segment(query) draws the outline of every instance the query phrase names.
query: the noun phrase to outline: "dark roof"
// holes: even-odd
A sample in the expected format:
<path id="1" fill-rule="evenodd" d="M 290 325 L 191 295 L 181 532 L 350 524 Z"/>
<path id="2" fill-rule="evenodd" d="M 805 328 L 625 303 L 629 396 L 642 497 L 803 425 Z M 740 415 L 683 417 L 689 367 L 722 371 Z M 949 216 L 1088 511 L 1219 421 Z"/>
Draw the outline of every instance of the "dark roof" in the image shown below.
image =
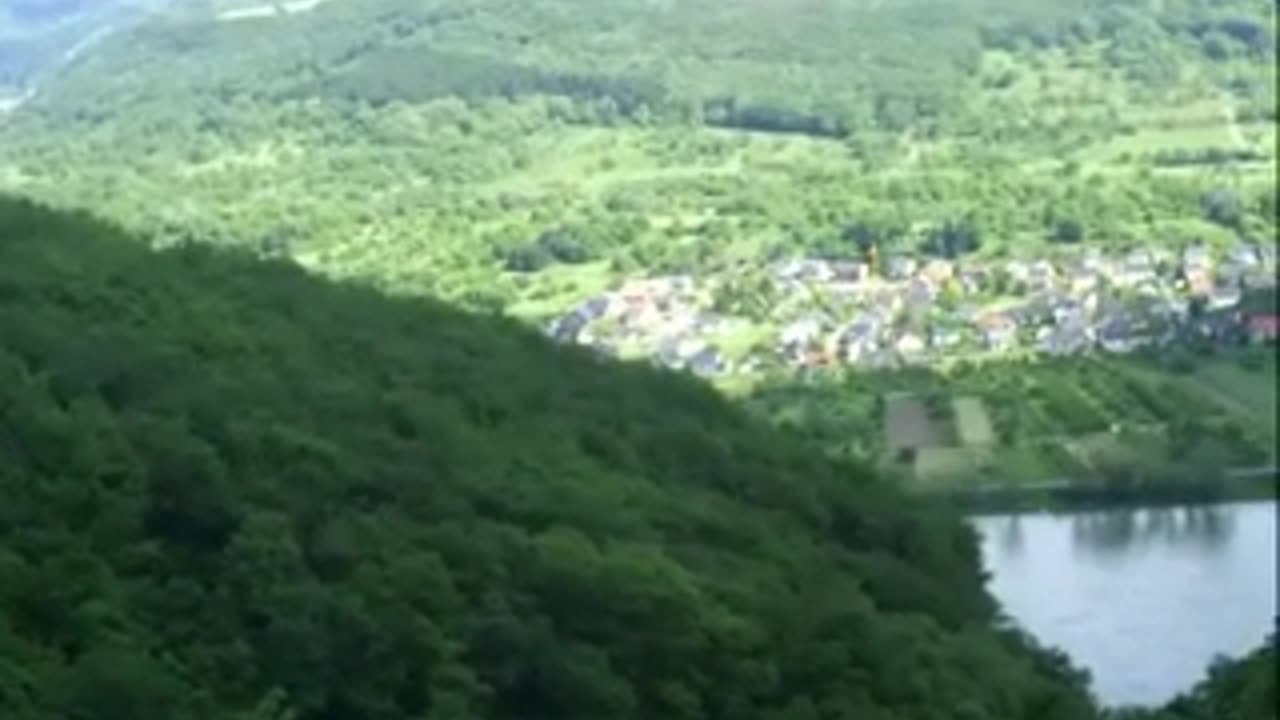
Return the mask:
<path id="1" fill-rule="evenodd" d="M 709 346 L 700 351 L 689 360 L 689 368 L 698 374 L 713 374 L 721 371 L 724 365 L 723 360 L 718 350 Z"/>
<path id="2" fill-rule="evenodd" d="M 578 311 L 591 317 L 599 317 L 607 310 L 609 302 L 608 298 L 601 296 L 596 296 L 585 301 L 579 306 Z"/>
<path id="3" fill-rule="evenodd" d="M 658 351 L 654 358 L 657 363 L 669 368 L 679 368 L 683 362 L 679 355 L 671 348 L 665 348 Z"/>
<path id="4" fill-rule="evenodd" d="M 571 340 L 577 337 L 589 320 L 579 313 L 573 312 L 561 318 L 556 324 L 553 334 L 557 339 L 564 340 Z"/>

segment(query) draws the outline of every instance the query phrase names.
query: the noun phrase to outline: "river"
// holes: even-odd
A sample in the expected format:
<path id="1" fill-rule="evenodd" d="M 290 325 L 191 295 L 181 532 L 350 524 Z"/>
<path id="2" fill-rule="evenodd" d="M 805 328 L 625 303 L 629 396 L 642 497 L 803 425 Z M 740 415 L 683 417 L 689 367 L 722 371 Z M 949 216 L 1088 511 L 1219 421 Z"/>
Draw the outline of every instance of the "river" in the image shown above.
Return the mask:
<path id="1" fill-rule="evenodd" d="M 996 515 L 972 519 L 982 537 L 984 561 L 991 578 L 991 589 L 1009 615 L 1044 643 L 1062 648 L 1092 675 L 1094 691 L 1106 705 L 1161 704 L 1201 678 L 1209 662 L 1218 654 L 1238 655 L 1258 646 L 1274 625 L 1277 609 L 1277 505 L 1273 502 L 1249 502 L 1185 508 L 1153 508 L 1055 514 Z"/>

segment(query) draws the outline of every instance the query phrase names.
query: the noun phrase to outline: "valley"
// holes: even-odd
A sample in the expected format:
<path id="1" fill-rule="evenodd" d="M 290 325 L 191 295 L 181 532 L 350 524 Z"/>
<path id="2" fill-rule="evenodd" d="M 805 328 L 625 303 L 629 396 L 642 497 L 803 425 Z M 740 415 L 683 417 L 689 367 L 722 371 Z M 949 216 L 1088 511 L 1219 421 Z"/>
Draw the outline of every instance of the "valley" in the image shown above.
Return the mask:
<path id="1" fill-rule="evenodd" d="M 1277 35 L 1273 0 L 346 0 L 153 2 L 0 0 L 0 715 L 7 720 L 1220 720 L 1275 720 L 1275 633 L 1264 638 L 1276 488 Z M 1000 517 L 1001 543 L 964 513 L 1017 510 L 1042 541 L 1019 548 L 1020 514 Z"/>

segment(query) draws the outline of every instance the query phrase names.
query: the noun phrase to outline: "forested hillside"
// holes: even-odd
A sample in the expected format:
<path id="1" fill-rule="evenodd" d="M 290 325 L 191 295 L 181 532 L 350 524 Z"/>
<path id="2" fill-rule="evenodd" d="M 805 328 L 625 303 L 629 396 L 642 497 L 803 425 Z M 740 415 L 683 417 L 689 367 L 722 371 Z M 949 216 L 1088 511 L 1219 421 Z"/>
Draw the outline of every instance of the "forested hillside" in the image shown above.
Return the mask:
<path id="1" fill-rule="evenodd" d="M 331 274 L 361 277 L 382 287 L 543 319 L 629 276 L 687 271 L 714 278 L 738 261 L 760 269 L 765 258 L 800 255 L 856 256 L 872 241 L 885 250 L 914 251 L 943 228 L 965 227 L 968 249 L 991 254 L 1037 252 L 1055 242 L 1115 247 L 1268 237 L 1274 232 L 1275 5 L 1267 0 L 1062 0 L 1013 3 L 990 0 L 832 0 L 827 2 L 600 0 L 334 0 L 256 5 L 238 2 L 179 4 L 166 16 L 104 41 L 0 125 L 0 186 L 63 204 L 87 207 L 172 241 L 190 237 L 290 256 Z M 1209 194 L 1230 200 L 1231 214 L 1205 210 Z"/>
<path id="2" fill-rule="evenodd" d="M 194 245 L 153 254 L 121 231 L 87 218 L 5 200 L 0 205 L 0 556 L 0 714 L 8 720 L 120 718 L 386 719 L 822 718 L 1068 720 L 1093 716 L 1080 676 L 1058 655 L 1032 650 L 1017 633 L 992 630 L 996 611 L 981 582 L 973 533 L 952 517 L 906 500 L 856 467 L 827 462 L 752 422 L 695 381 L 556 347 L 516 323 L 322 282 L 291 266 Z"/>

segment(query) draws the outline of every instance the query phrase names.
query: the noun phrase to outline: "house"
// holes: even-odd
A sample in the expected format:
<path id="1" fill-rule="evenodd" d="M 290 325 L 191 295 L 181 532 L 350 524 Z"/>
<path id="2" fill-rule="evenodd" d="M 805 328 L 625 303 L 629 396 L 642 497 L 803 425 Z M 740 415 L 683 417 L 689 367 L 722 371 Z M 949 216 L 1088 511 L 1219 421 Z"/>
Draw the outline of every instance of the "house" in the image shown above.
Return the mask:
<path id="1" fill-rule="evenodd" d="M 1052 355 L 1066 355 L 1079 353 L 1087 349 L 1092 341 L 1090 333 L 1081 325 L 1073 325 L 1068 327 L 1052 328 L 1042 328 L 1037 339 L 1037 347 L 1041 352 Z"/>
<path id="2" fill-rule="evenodd" d="M 1226 261 L 1231 264 L 1243 268 L 1248 268 L 1256 266 L 1261 263 L 1261 259 L 1257 246 L 1249 243 L 1237 242 L 1230 248 L 1226 254 Z"/>
<path id="3" fill-rule="evenodd" d="M 597 295 L 586 300 L 579 305 L 577 311 L 590 319 L 597 319 L 605 315 L 609 310 L 611 301 L 610 297 L 606 295 Z"/>
<path id="4" fill-rule="evenodd" d="M 718 349 L 713 346 L 706 346 L 688 359 L 688 367 L 694 374 L 704 377 L 710 377 L 720 374 L 726 370 L 726 364 Z"/>
<path id="5" fill-rule="evenodd" d="M 716 330 L 724 325 L 724 318 L 716 313 L 708 311 L 697 311 L 692 316 L 692 322 L 690 323 L 695 330 L 706 332 L 711 332 Z"/>
<path id="6" fill-rule="evenodd" d="M 617 357 L 618 353 L 618 349 L 616 345 L 602 339 L 598 339 L 588 345 L 588 347 L 599 355 L 608 358 Z"/>
<path id="7" fill-rule="evenodd" d="M 1248 269 L 1241 275 L 1240 282 L 1244 287 L 1252 289 L 1269 287 L 1273 287 L 1277 284 L 1277 280 L 1274 269 L 1269 269 L 1260 265 Z"/>
<path id="8" fill-rule="evenodd" d="M 636 329 L 652 329 L 665 323 L 666 318 L 656 305 L 647 304 L 638 306 L 629 306 L 620 317 L 621 322 L 626 326 Z"/>
<path id="9" fill-rule="evenodd" d="M 771 267 L 771 273 L 776 279 L 783 280 L 781 279 L 795 278 L 799 273 L 799 261 L 795 260 L 789 260 L 776 263 Z"/>
<path id="10" fill-rule="evenodd" d="M 778 353 L 785 361 L 793 366 L 799 365 L 803 361 L 806 351 L 806 346 L 798 342 L 788 342 L 780 345 Z"/>
<path id="11" fill-rule="evenodd" d="M 914 357 L 922 355 L 926 348 L 926 343 L 920 336 L 912 333 L 904 333 L 895 343 L 894 348 L 903 358 Z"/>
<path id="12" fill-rule="evenodd" d="M 1241 297 L 1241 293 L 1239 289 L 1235 287 L 1225 286 L 1218 286 L 1208 295 L 1207 309 L 1211 311 L 1218 311 L 1234 307 L 1239 304 Z"/>
<path id="13" fill-rule="evenodd" d="M 1132 286 L 1150 282 L 1156 280 L 1155 265 L 1150 254 L 1142 249 L 1130 253 L 1111 267 L 1110 278 L 1113 283 L 1120 286 Z"/>
<path id="14" fill-rule="evenodd" d="M 675 338 L 675 349 L 681 359 L 687 362 L 708 347 L 707 342 L 700 337 L 689 335 Z"/>
<path id="15" fill-rule="evenodd" d="M 775 276 L 780 279 L 815 281 L 822 282 L 830 280 L 834 275 L 833 269 L 829 263 L 823 260 L 807 259 L 799 259 L 785 262 L 777 266 L 774 271 Z"/>
<path id="16" fill-rule="evenodd" d="M 961 289 L 964 294 L 974 294 L 981 291 L 982 287 L 986 284 L 987 278 L 986 274 L 979 271 L 965 270 L 958 275 L 958 282 Z"/>
<path id="17" fill-rule="evenodd" d="M 1173 252 L 1167 248 L 1160 246 L 1155 246 L 1145 249 L 1150 262 L 1156 266 L 1158 270 L 1163 266 L 1167 266 L 1173 262 L 1175 258 Z"/>
<path id="18" fill-rule="evenodd" d="M 869 276 L 869 266 L 865 263 L 853 261 L 838 261 L 831 263 L 831 269 L 835 280 L 854 283 L 863 281 Z"/>
<path id="19" fill-rule="evenodd" d="M 856 364 L 882 350 L 881 346 L 873 336 L 862 336 L 855 338 L 849 338 L 844 341 L 841 354 L 847 364 Z"/>
<path id="20" fill-rule="evenodd" d="M 898 288 L 886 287 L 876 292 L 871 299 L 875 306 L 885 312 L 892 314 L 899 312 L 902 309 L 904 300 L 902 292 Z"/>
<path id="21" fill-rule="evenodd" d="M 1202 245 L 1192 245 L 1184 249 L 1182 256 L 1182 269 L 1185 274 L 1190 275 L 1194 272 L 1210 271 L 1212 264 L 1211 257 L 1207 248 Z"/>
<path id="22" fill-rule="evenodd" d="M 1053 304 L 1051 310 L 1054 324 L 1061 326 L 1078 322 L 1082 320 L 1085 314 L 1085 309 L 1083 303 L 1074 299 L 1067 298 L 1059 300 Z"/>
<path id="23" fill-rule="evenodd" d="M 678 369 L 683 366 L 684 360 L 678 351 L 677 344 L 674 340 L 664 340 L 659 346 L 654 356 L 654 361 L 659 365 L 671 369 Z"/>
<path id="24" fill-rule="evenodd" d="M 1259 261 L 1262 266 L 1273 270 L 1276 266 L 1276 261 L 1277 249 L 1275 243 L 1264 243 L 1256 247 Z"/>
<path id="25" fill-rule="evenodd" d="M 551 332 L 552 337 L 559 342 L 571 343 L 576 341 L 579 335 L 590 320 L 580 312 L 574 311 L 559 318 L 553 325 Z"/>
<path id="26" fill-rule="evenodd" d="M 861 358 L 861 365 L 869 368 L 878 369 L 884 369 L 896 367 L 898 364 L 898 359 L 896 355 L 893 351 L 886 348 L 880 348 L 869 353 Z"/>
<path id="27" fill-rule="evenodd" d="M 1273 313 L 1259 313 L 1248 316 L 1248 326 L 1251 338 L 1256 342 L 1275 342 L 1280 328 L 1280 317 Z"/>
<path id="28" fill-rule="evenodd" d="M 879 318 L 869 314 L 864 314 L 849 325 L 840 333 L 836 344 L 848 363 L 856 362 L 859 358 L 877 350 L 879 346 L 877 337 L 880 327 Z"/>
<path id="29" fill-rule="evenodd" d="M 1052 317 L 1051 312 L 1052 303 L 1043 298 L 1035 298 L 1022 304 L 1011 308 L 1007 311 L 1007 315 L 1016 325 L 1031 325 L 1046 322 Z"/>
<path id="30" fill-rule="evenodd" d="M 919 265 L 917 261 L 913 258 L 902 256 L 892 256 L 885 261 L 884 265 L 886 277 L 897 280 L 904 280 L 914 275 Z"/>
<path id="31" fill-rule="evenodd" d="M 1105 262 L 1102 254 L 1097 249 L 1090 249 L 1081 255 L 1078 260 L 1077 269 L 1081 272 L 1094 275 L 1101 273 L 1104 269 Z"/>
<path id="32" fill-rule="evenodd" d="M 1119 316 L 1108 319 L 1099 327 L 1097 335 L 1098 342 L 1105 350 L 1115 353 L 1125 353 L 1130 352 L 1148 343 L 1149 339 L 1141 333 L 1143 329 L 1127 317 Z"/>
<path id="33" fill-rule="evenodd" d="M 1085 294 L 1093 291 L 1098 287 L 1100 279 L 1098 275 L 1092 272 L 1074 272 L 1069 275 L 1068 286 L 1071 292 L 1077 294 Z"/>
<path id="34" fill-rule="evenodd" d="M 1008 315 L 997 315 L 987 318 L 981 325 L 984 342 L 989 349 L 1006 349 L 1014 344 L 1018 325 Z"/>
<path id="35" fill-rule="evenodd" d="M 1206 269 L 1196 269 L 1185 274 L 1188 292 L 1193 296 L 1202 297 L 1207 297 L 1213 293 L 1214 287 L 1214 280 L 1211 272 Z"/>
<path id="36" fill-rule="evenodd" d="M 821 333 L 822 323 L 816 318 L 809 317 L 791 323 L 780 330 L 779 338 L 782 345 L 807 344 L 811 342 Z"/>
<path id="37" fill-rule="evenodd" d="M 1018 260 L 1010 260 L 1005 263 L 1004 268 L 1005 272 L 1010 279 L 1018 283 L 1025 283 L 1029 280 L 1031 272 L 1030 266 L 1028 263 Z"/>
<path id="38" fill-rule="evenodd" d="M 1051 262 L 1042 259 L 1031 263 L 1027 268 L 1025 281 L 1034 288 L 1041 289 L 1046 289 L 1052 287 L 1057 276 L 1057 270 Z"/>
<path id="39" fill-rule="evenodd" d="M 912 279 L 908 288 L 906 298 L 906 302 L 908 306 L 919 309 L 927 306 L 933 303 L 937 295 L 936 287 L 927 279 L 920 277 Z"/>
<path id="40" fill-rule="evenodd" d="M 958 328 L 941 328 L 935 327 L 931 329 L 929 341 L 931 347 L 942 349 L 948 349 L 953 348 L 960 344 L 963 340 L 963 334 Z"/>
<path id="41" fill-rule="evenodd" d="M 1189 317 L 1190 309 L 1190 301 L 1185 298 L 1174 297 L 1165 299 L 1162 304 L 1156 311 L 1164 317 L 1179 321 L 1184 321 Z"/>
<path id="42" fill-rule="evenodd" d="M 954 264 L 950 261 L 942 259 L 933 259 L 924 264 L 920 271 L 920 275 L 927 279 L 931 283 L 936 286 L 941 284 L 955 276 L 955 271 Z"/>
<path id="43" fill-rule="evenodd" d="M 690 275 L 678 275 L 668 278 L 668 284 L 671 291 L 677 293 L 689 293 L 693 291 L 695 287 L 695 281 Z"/>
<path id="44" fill-rule="evenodd" d="M 964 303 L 955 308 L 953 312 L 954 317 L 962 321 L 972 323 L 979 316 L 980 312 L 978 307 L 970 303 Z"/>

